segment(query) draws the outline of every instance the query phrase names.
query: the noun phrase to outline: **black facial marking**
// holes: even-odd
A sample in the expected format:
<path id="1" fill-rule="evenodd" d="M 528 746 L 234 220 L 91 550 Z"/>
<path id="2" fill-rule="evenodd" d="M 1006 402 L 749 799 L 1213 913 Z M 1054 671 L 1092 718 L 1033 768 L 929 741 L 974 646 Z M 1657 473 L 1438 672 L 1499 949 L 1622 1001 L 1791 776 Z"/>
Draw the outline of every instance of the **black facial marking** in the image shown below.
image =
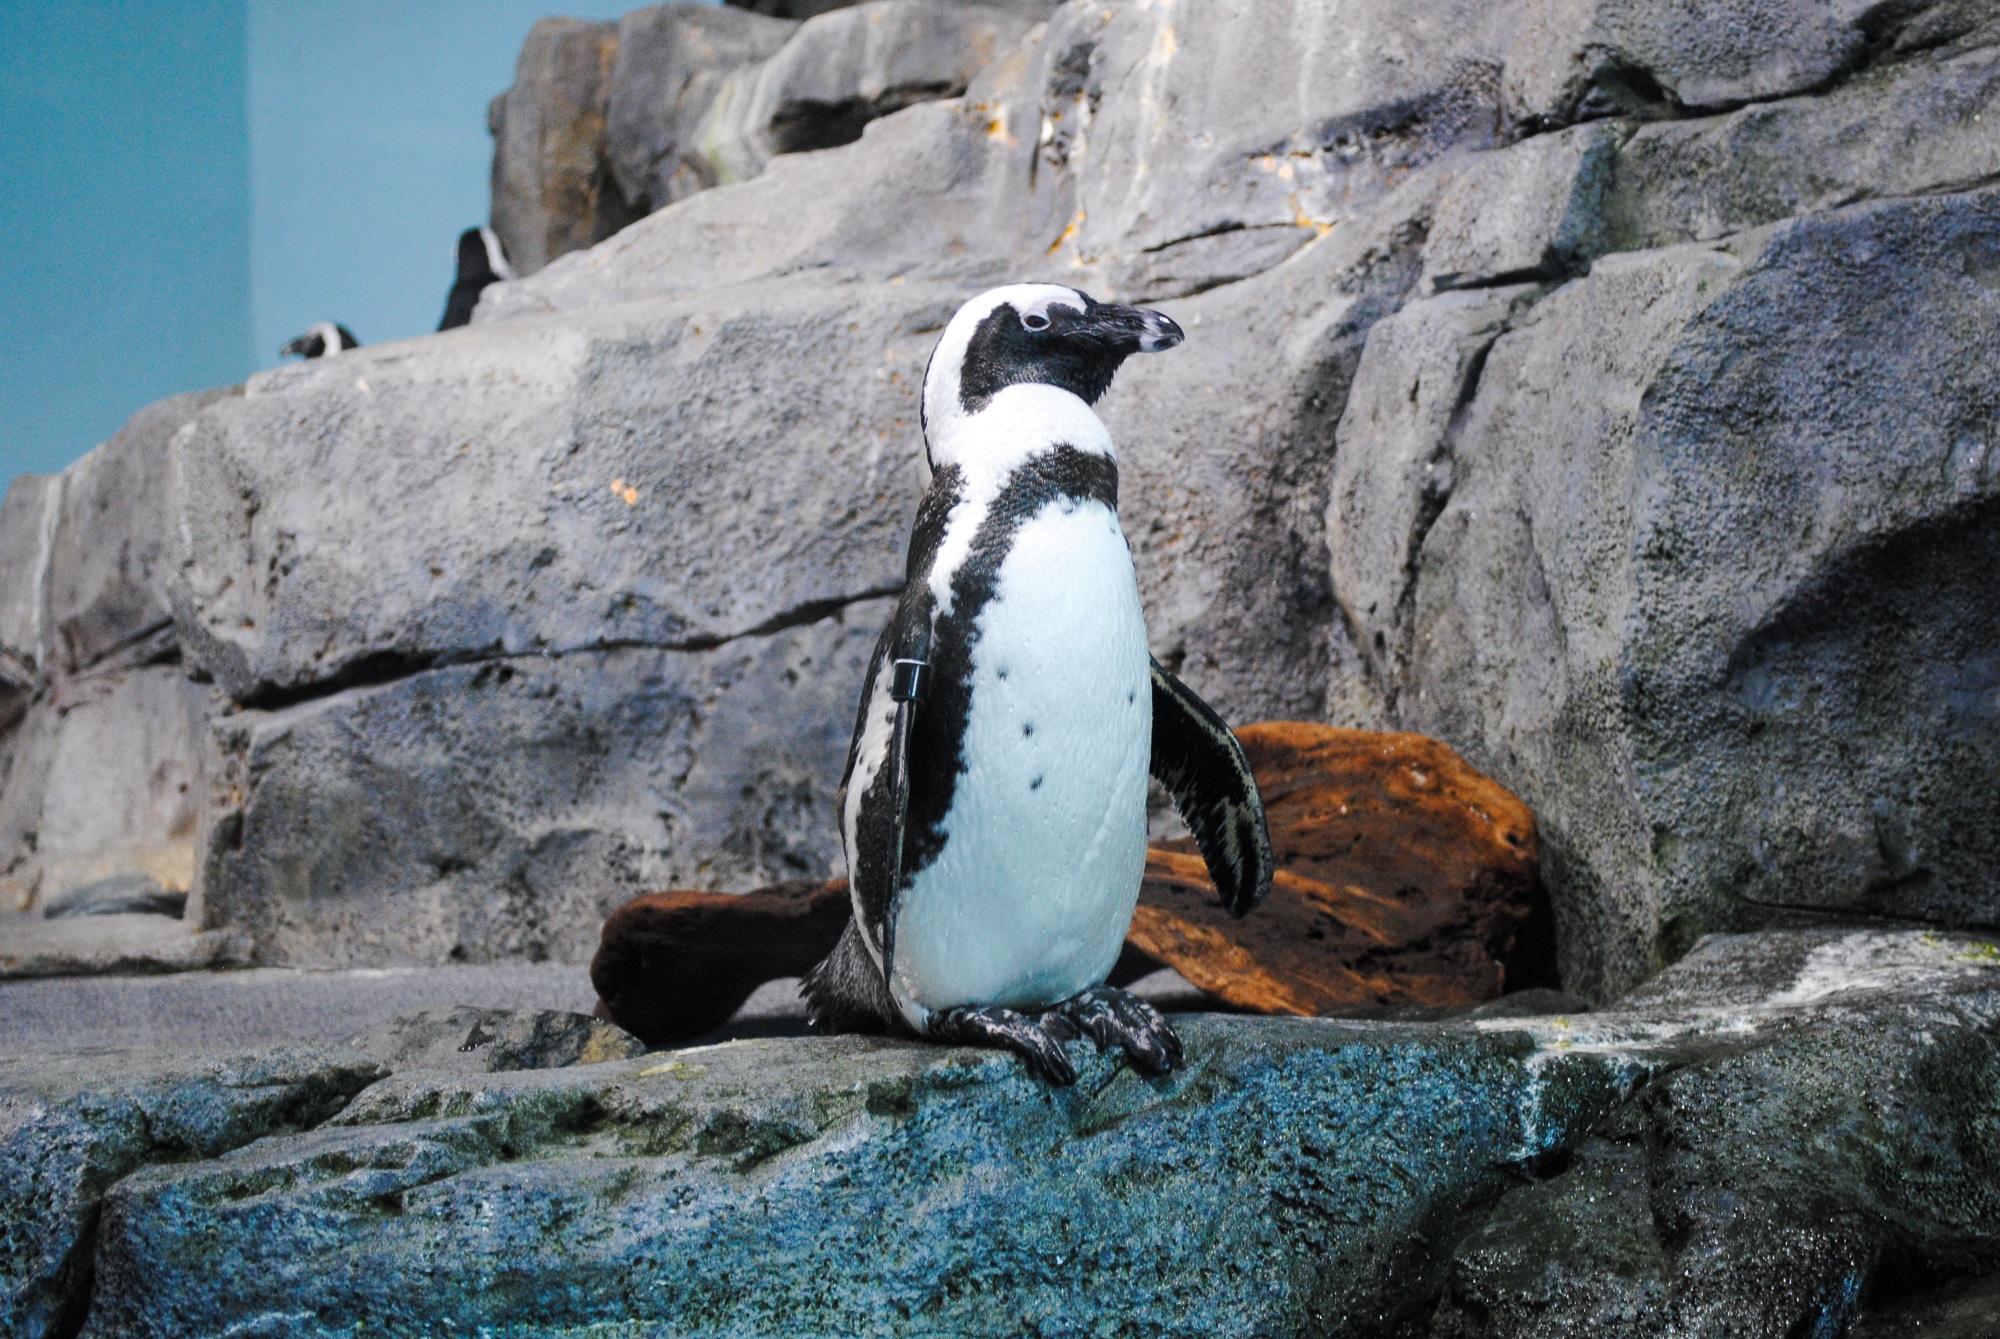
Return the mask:
<path id="1" fill-rule="evenodd" d="M 966 770 L 962 747 L 972 704 L 971 661 L 979 633 L 977 621 L 996 591 L 999 569 L 1018 529 L 1050 502 L 1061 497 L 1100 502 L 1116 511 L 1117 467 L 1110 459 L 1064 445 L 1019 467 L 998 495 L 974 538 L 970 553 L 952 579 L 953 605 L 950 615 L 937 621 L 933 644 L 934 687 L 914 730 L 905 866 L 906 877 L 929 865 L 942 852 L 946 838 L 941 826 L 952 804 L 958 777 Z"/>
<path id="2" fill-rule="evenodd" d="M 959 399 L 965 413 L 976 413 L 1007 385 L 1046 384 L 1070 391 L 1089 404 L 1102 396 L 1125 357 L 1139 349 L 1135 341 L 1097 319 L 1100 310 L 1117 311 L 1078 293 L 1083 310 L 1056 302 L 1047 308 L 1048 326 L 1032 330 L 1024 327 L 1022 315 L 1012 304 L 1003 303 L 981 320 L 969 342 L 960 374 Z"/>

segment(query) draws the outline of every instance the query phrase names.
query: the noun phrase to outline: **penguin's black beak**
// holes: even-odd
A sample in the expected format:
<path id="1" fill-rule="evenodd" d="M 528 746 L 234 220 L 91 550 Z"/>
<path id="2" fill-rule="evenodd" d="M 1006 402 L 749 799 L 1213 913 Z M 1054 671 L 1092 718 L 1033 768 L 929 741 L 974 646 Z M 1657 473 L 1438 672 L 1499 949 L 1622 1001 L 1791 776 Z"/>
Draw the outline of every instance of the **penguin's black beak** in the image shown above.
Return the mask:
<path id="1" fill-rule="evenodd" d="M 1185 337 L 1180 327 L 1163 313 L 1154 310 L 1098 303 L 1090 313 L 1090 320 L 1099 339 L 1124 353 L 1162 351 L 1180 345 Z"/>
<path id="2" fill-rule="evenodd" d="M 280 357 L 291 356 L 310 357 L 309 345 L 316 337 L 307 335 L 303 335 L 294 338 L 281 346 L 278 352 Z"/>

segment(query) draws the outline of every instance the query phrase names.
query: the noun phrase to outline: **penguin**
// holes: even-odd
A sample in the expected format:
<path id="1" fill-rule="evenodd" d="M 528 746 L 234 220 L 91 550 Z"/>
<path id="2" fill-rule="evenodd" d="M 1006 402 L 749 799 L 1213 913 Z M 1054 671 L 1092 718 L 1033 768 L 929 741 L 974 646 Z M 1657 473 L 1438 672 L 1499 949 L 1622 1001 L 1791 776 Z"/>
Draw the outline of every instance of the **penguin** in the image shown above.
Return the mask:
<path id="1" fill-rule="evenodd" d="M 448 330 L 469 324 L 480 293 L 493 282 L 513 279 L 515 275 L 506 259 L 499 238 L 490 226 L 466 229 L 458 238 L 456 275 L 438 330 Z"/>
<path id="2" fill-rule="evenodd" d="M 919 411 L 930 475 L 907 546 L 906 585 L 870 660 L 837 804 L 849 872 L 852 916 L 835 948 L 803 981 L 809 1024 L 819 1032 L 888 1032 L 1012 1051 L 1042 1080 L 1061 1087 L 1076 1080 L 1064 1043 L 1088 1035 L 1100 1049 L 1121 1048 L 1140 1070 L 1160 1075 L 1183 1063 L 1181 1041 L 1151 1004 L 1106 984 L 1135 912 L 1146 859 L 1148 774 L 1172 793 L 1231 915 L 1244 916 L 1268 894 L 1275 867 L 1262 803 L 1242 748 L 1218 714 L 1151 657 L 1133 562 L 1117 516 L 1118 466 L 1110 434 L 1092 409 L 1127 356 L 1179 346 L 1184 334 L 1164 313 L 1099 302 L 1071 287 L 1017 283 L 970 300 L 947 323 L 926 369 Z"/>
<path id="3" fill-rule="evenodd" d="M 279 356 L 298 356 L 309 359 L 335 355 L 343 351 L 360 347 L 359 340 L 343 325 L 323 321 L 315 324 L 304 333 L 287 342 L 279 350 Z"/>

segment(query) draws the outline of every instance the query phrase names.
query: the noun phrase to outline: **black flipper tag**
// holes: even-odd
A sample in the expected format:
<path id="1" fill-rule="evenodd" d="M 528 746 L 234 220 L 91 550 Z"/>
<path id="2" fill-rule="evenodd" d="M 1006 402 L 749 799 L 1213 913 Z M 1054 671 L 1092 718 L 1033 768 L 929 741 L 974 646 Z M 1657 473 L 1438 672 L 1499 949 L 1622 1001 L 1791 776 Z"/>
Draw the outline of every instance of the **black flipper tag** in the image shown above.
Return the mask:
<path id="1" fill-rule="evenodd" d="M 1150 771 L 1172 796 L 1201 853 L 1229 915 L 1240 918 L 1264 900 L 1271 888 L 1276 866 L 1261 798 L 1242 746 L 1217 713 L 1156 661 L 1151 661 L 1153 724 Z"/>

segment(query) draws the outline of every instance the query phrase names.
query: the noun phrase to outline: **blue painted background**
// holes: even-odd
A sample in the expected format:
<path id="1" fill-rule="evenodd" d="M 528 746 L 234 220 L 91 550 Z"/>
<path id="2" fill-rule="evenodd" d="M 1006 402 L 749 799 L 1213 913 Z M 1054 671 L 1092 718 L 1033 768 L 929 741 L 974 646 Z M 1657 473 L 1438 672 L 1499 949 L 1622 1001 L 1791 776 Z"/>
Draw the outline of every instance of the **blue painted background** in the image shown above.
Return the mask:
<path id="1" fill-rule="evenodd" d="M 0 0 L 0 381 L 0 476 L 58 469 L 112 433 L 139 406 L 176 391 L 232 382 L 277 361 L 276 345 L 318 319 L 339 319 L 370 344 L 433 330 L 449 287 L 456 234 L 487 218 L 490 151 L 485 104 L 509 84 L 521 41 L 536 18 L 554 12 L 609 19 L 636 5 L 625 0 Z"/>
<path id="2" fill-rule="evenodd" d="M 175 391 L 239 380 L 246 371 L 250 279 L 245 110 L 245 15 L 242 0 L 0 0 L 0 392 L 0 474 L 57 469 L 111 433 L 135 408 Z"/>

